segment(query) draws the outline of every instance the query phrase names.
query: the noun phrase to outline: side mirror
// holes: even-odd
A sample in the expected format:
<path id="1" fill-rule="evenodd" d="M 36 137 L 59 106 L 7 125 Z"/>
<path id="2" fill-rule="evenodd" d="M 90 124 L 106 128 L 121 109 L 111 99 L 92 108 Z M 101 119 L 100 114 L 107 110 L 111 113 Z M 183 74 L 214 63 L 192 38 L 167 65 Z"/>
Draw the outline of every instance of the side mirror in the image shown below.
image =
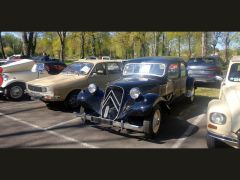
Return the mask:
<path id="1" fill-rule="evenodd" d="M 93 77 L 97 76 L 97 73 L 93 73 L 92 76 Z"/>
<path id="2" fill-rule="evenodd" d="M 215 80 L 222 81 L 224 80 L 224 78 L 220 76 L 216 76 L 215 78 L 217 79 Z"/>
<path id="3" fill-rule="evenodd" d="M 103 75 L 104 74 L 103 70 L 99 70 L 98 69 L 97 74 Z"/>

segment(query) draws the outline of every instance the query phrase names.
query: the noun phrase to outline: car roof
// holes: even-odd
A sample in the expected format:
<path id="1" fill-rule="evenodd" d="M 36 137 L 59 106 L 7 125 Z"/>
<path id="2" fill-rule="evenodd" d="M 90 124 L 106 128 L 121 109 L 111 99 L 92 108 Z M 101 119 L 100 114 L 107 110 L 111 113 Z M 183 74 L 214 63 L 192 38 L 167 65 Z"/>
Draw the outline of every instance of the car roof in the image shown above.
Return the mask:
<path id="1" fill-rule="evenodd" d="M 233 56 L 231 59 L 232 62 L 240 62 L 240 56 Z"/>
<path id="2" fill-rule="evenodd" d="M 180 62 L 184 62 L 181 58 L 177 57 L 165 56 L 161 56 L 157 57 L 144 57 L 132 59 L 129 59 L 128 62 L 133 63 L 146 63 L 144 62 L 151 63 L 163 63 L 167 64 Z"/>
<path id="3" fill-rule="evenodd" d="M 99 63 L 108 62 L 122 62 L 123 60 L 118 59 L 120 60 L 106 60 L 98 59 L 94 60 L 86 59 L 88 60 L 84 59 L 81 59 L 73 62 L 76 62 L 74 63 L 79 62 L 86 62 L 95 64 Z"/>

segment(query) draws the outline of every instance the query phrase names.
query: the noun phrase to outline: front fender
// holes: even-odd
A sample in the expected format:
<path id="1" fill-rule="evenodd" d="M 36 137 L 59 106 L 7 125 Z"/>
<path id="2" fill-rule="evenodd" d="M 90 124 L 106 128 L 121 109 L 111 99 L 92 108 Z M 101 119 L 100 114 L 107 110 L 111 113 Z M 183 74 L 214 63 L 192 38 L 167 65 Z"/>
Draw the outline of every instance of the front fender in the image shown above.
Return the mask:
<path id="1" fill-rule="evenodd" d="M 186 89 L 188 90 L 192 90 L 195 86 L 195 79 L 192 77 L 187 77 L 186 82 Z"/>
<path id="2" fill-rule="evenodd" d="M 77 99 L 78 103 L 83 107 L 84 107 L 85 110 L 88 110 L 93 111 L 93 112 L 98 114 L 99 116 L 100 114 L 101 103 L 104 96 L 104 92 L 103 91 L 99 89 L 93 94 L 92 94 L 86 89 L 84 90 L 83 90 L 78 94 Z"/>
<path id="3" fill-rule="evenodd" d="M 123 110 L 120 116 L 119 117 L 120 119 L 124 119 L 127 116 L 137 116 L 146 117 L 150 116 L 153 111 L 153 110 L 157 104 L 158 104 L 162 101 L 166 101 L 164 99 L 157 94 L 149 93 L 144 95 L 143 96 L 136 100 L 134 100 L 129 97 L 123 108 Z"/>
<path id="4" fill-rule="evenodd" d="M 4 81 L 1 86 L 3 88 L 5 88 L 10 85 L 14 83 L 22 83 L 26 84 L 26 82 L 15 79 L 11 79 L 7 81 Z"/>
<path id="5" fill-rule="evenodd" d="M 209 132 L 210 131 L 211 131 L 218 134 L 225 135 L 227 136 L 228 135 L 231 133 L 231 113 L 226 102 L 223 101 L 218 99 L 213 99 L 215 100 L 210 101 L 208 105 L 207 116 L 207 125 L 210 124 L 211 124 L 217 127 L 217 129 L 214 129 L 207 127 Z M 224 114 L 226 117 L 226 123 L 222 125 L 214 124 L 210 121 L 210 114 L 214 112 L 216 112 Z"/>

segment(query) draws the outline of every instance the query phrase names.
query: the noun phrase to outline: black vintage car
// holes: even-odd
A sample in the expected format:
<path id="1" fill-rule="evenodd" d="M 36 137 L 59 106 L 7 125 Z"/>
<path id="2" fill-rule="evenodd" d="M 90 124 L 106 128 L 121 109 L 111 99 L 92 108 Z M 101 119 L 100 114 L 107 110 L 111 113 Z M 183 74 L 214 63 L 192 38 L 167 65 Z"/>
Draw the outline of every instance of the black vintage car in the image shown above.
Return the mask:
<path id="1" fill-rule="evenodd" d="M 143 57 L 145 58 L 132 59 L 127 62 L 124 68 L 122 78 L 109 84 L 106 89 L 105 92 L 97 87 L 93 84 L 90 84 L 87 89 L 81 91 L 78 95 L 78 100 L 81 105 L 80 113 L 78 114 L 86 123 L 89 122 L 114 126 L 132 131 L 143 132 L 146 137 L 152 138 L 159 134 L 162 118 L 163 110 L 169 109 L 173 101 L 177 98 L 185 96 L 189 102 L 193 102 L 195 93 L 194 78 L 187 76 L 186 64 L 182 59 L 175 57 Z"/>

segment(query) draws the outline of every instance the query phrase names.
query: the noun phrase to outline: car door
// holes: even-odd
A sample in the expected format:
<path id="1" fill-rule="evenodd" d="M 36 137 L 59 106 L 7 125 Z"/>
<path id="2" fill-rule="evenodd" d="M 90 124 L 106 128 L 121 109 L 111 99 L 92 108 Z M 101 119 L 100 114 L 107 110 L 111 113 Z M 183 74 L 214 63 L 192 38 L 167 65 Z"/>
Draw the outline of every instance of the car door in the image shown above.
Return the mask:
<path id="1" fill-rule="evenodd" d="M 96 85 L 101 89 L 104 90 L 107 82 L 108 77 L 107 79 L 106 66 L 106 64 L 104 63 L 99 63 L 97 64 L 96 64 L 94 68 L 88 78 L 88 84 L 91 84 L 92 83 Z"/>
<path id="2" fill-rule="evenodd" d="M 116 80 L 120 78 L 122 74 L 121 68 L 121 64 L 118 62 L 108 62 L 106 63 L 107 73 L 107 82 L 111 82 Z"/>
<path id="3" fill-rule="evenodd" d="M 186 87 L 187 73 L 186 67 L 185 63 L 181 62 L 180 65 L 180 76 L 181 84 L 180 82 L 181 88 L 180 93 L 182 94 L 186 92 Z"/>
<path id="4" fill-rule="evenodd" d="M 168 67 L 168 72 L 167 70 L 168 75 L 167 73 L 168 83 L 169 83 L 173 85 L 173 89 L 172 91 L 175 96 L 180 96 L 181 92 L 181 85 L 180 72 L 179 63 L 171 63 Z"/>

